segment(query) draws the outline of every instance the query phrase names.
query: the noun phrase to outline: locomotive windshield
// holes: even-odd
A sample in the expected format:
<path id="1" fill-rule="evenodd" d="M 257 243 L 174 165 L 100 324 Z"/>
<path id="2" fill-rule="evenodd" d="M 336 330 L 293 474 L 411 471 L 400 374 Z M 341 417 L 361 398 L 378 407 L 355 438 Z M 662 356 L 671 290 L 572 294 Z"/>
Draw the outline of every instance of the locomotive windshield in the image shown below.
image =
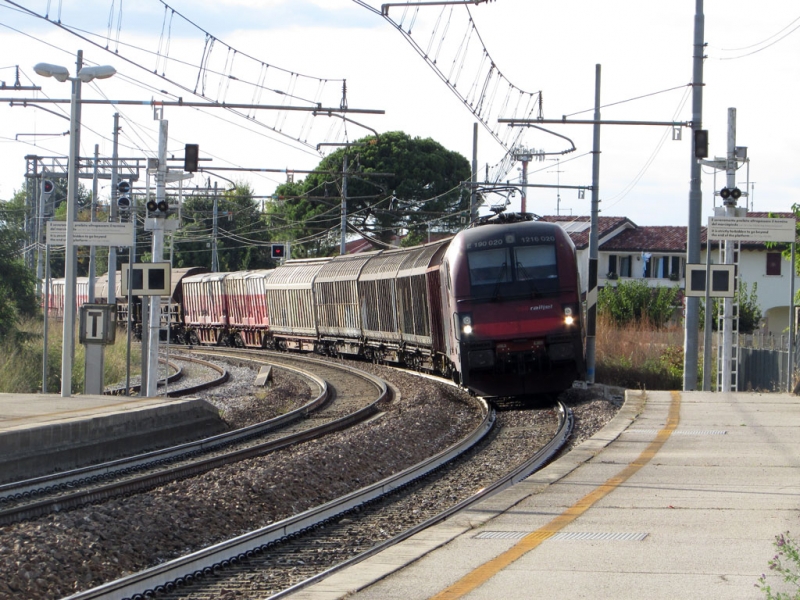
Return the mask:
<path id="1" fill-rule="evenodd" d="M 555 244 L 540 244 L 539 245 L 503 247 L 472 251 L 467 253 L 471 285 L 476 296 L 494 299 L 501 297 L 548 293 L 557 291 L 558 275 Z"/>

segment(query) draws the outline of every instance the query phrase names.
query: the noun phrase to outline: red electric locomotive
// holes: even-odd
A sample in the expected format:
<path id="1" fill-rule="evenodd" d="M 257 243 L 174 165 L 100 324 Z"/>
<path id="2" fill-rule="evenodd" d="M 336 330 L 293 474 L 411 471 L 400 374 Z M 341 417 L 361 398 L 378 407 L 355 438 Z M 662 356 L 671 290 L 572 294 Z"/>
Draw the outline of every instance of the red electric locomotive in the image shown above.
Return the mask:
<path id="1" fill-rule="evenodd" d="M 502 214 L 481 221 L 456 235 L 451 242 L 442 263 L 443 293 L 448 359 L 454 365 L 461 384 L 482 396 L 513 396 L 561 391 L 571 386 L 572 382 L 585 377 L 584 337 L 579 275 L 574 244 L 567 233 L 556 224 L 533 221 L 529 215 Z"/>

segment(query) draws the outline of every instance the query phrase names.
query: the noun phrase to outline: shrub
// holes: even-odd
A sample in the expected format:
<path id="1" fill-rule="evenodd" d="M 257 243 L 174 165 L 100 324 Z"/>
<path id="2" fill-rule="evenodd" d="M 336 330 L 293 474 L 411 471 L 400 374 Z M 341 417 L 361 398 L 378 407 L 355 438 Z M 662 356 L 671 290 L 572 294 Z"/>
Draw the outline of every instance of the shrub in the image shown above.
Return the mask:
<path id="1" fill-rule="evenodd" d="M 596 380 L 605 384 L 636 389 L 654 389 L 669 390 L 682 388 L 683 375 L 683 330 L 677 326 L 659 328 L 647 320 L 632 321 L 625 325 L 619 325 L 607 314 L 600 314 L 597 323 L 596 362 Z"/>
<path id="2" fill-rule="evenodd" d="M 632 322 L 647 321 L 658 328 L 664 327 L 670 320 L 678 304 L 679 288 L 658 286 L 653 288 L 649 286 L 646 280 L 634 279 L 621 283 L 616 286 L 606 286 L 598 291 L 598 313 L 608 315 L 617 325 L 625 325 Z"/>
<path id="3" fill-rule="evenodd" d="M 745 282 L 741 282 L 737 291 L 737 298 L 739 306 L 738 312 L 739 316 L 738 325 L 738 333 L 749 334 L 759 327 L 759 322 L 762 317 L 762 312 L 758 304 L 757 293 L 757 282 L 753 283 L 752 289 L 748 294 L 748 287 Z M 720 299 L 712 298 L 711 322 L 712 330 L 717 331 L 719 322 L 718 317 L 722 304 Z M 705 322 L 705 306 L 704 299 L 701 299 L 699 316 L 701 327 Z"/>
<path id="4" fill-rule="evenodd" d="M 769 570 L 782 578 L 782 582 L 793 588 L 793 592 L 774 592 L 767 582 L 767 574 L 762 574 L 755 586 L 764 592 L 768 600 L 800 600 L 800 548 L 797 541 L 790 537 L 788 531 L 777 536 L 773 544 L 778 552 L 769 562 Z"/>
<path id="5" fill-rule="evenodd" d="M 19 334 L 0 342 L 0 355 L 3 359 L 0 363 L 0 392 L 13 393 L 36 393 L 42 390 L 43 352 L 43 327 L 41 319 L 23 319 L 19 324 Z M 51 320 L 48 331 L 47 389 L 49 393 L 58 393 L 61 387 L 62 326 L 60 322 Z M 105 383 L 124 382 L 127 364 L 126 355 L 126 334 L 119 332 L 116 343 L 105 348 Z M 75 357 L 73 362 L 72 393 L 82 393 L 84 385 L 84 347 L 75 340 Z M 137 343 L 131 347 L 131 366 L 133 376 L 140 372 L 141 356 L 140 347 Z"/>

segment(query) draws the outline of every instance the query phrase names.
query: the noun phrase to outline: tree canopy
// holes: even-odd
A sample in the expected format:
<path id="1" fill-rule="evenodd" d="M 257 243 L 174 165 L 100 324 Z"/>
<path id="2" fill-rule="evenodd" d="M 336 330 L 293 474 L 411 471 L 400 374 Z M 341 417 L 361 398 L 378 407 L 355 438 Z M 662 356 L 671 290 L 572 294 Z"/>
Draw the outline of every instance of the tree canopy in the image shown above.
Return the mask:
<path id="1" fill-rule="evenodd" d="M 341 233 L 341 203 L 345 157 L 347 157 L 346 184 L 348 229 L 385 242 L 395 235 L 407 232 L 412 239 L 420 240 L 429 232 L 455 232 L 468 222 L 470 191 L 461 185 L 471 176 L 471 168 L 466 158 L 429 138 L 412 137 L 402 132 L 389 132 L 380 135 L 379 139 L 372 137 L 362 138 L 349 147 L 338 149 L 322 160 L 314 171 L 302 181 L 283 184 L 276 189 L 276 196 L 267 208 L 267 217 L 276 235 L 294 241 L 292 256 L 324 255 L 336 251 Z"/>
<path id="2" fill-rule="evenodd" d="M 35 296 L 35 274 L 25 266 L 22 251 L 27 242 L 24 226 L 24 194 L 17 193 L 10 201 L 0 202 L 0 340 L 5 338 L 14 330 L 20 316 L 31 316 L 35 314 L 38 306 Z"/>
<path id="3" fill-rule="evenodd" d="M 228 271 L 273 268 L 275 264 L 270 255 L 270 233 L 261 217 L 260 211 L 249 185 L 245 183 L 237 183 L 232 189 L 220 192 L 217 198 L 217 248 L 220 271 Z M 205 193 L 185 197 L 182 212 L 183 225 L 174 238 L 174 265 L 178 267 L 201 266 L 212 268 L 212 244 L 214 213 L 214 195 Z"/>

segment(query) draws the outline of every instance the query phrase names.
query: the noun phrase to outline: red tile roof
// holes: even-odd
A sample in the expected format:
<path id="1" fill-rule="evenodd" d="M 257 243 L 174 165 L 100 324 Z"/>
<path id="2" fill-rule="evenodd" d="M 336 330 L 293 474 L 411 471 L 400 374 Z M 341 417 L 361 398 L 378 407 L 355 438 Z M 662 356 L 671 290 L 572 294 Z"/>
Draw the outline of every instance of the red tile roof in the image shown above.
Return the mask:
<path id="1" fill-rule="evenodd" d="M 601 245 L 600 249 L 604 251 L 616 250 L 635 251 L 676 252 L 686 252 L 687 228 L 674 226 L 643 226 L 626 230 Z"/>
<path id="2" fill-rule="evenodd" d="M 606 217 L 602 216 L 598 218 L 599 239 L 602 240 L 608 235 L 620 230 L 627 228 L 634 228 L 637 226 L 626 217 Z M 566 229 L 569 223 L 590 223 L 590 216 L 585 216 L 561 215 L 555 216 L 551 215 L 541 217 L 541 221 L 560 224 Z M 584 230 L 570 232 L 570 236 L 577 249 L 588 248 L 590 230 L 588 227 Z"/>
<path id="3" fill-rule="evenodd" d="M 687 237 L 687 226 L 638 226 L 626 217 L 598 217 L 600 251 L 633 251 L 666 252 L 673 253 L 686 251 Z M 566 228 L 569 223 L 590 223 L 590 216 L 560 216 L 542 216 L 542 221 L 562 224 Z M 588 248 L 590 229 L 569 233 L 578 250 Z M 770 216 L 781 218 L 790 218 L 796 216 L 790 212 L 750 212 L 747 217 L 758 218 L 766 218 Z M 742 247 L 754 250 L 762 250 L 766 248 L 764 242 L 743 242 Z M 707 239 L 707 227 L 701 227 L 700 244 L 705 247 Z M 717 241 L 712 241 L 712 248 L 718 245 Z M 612 233 L 611 239 L 604 239 Z"/>

